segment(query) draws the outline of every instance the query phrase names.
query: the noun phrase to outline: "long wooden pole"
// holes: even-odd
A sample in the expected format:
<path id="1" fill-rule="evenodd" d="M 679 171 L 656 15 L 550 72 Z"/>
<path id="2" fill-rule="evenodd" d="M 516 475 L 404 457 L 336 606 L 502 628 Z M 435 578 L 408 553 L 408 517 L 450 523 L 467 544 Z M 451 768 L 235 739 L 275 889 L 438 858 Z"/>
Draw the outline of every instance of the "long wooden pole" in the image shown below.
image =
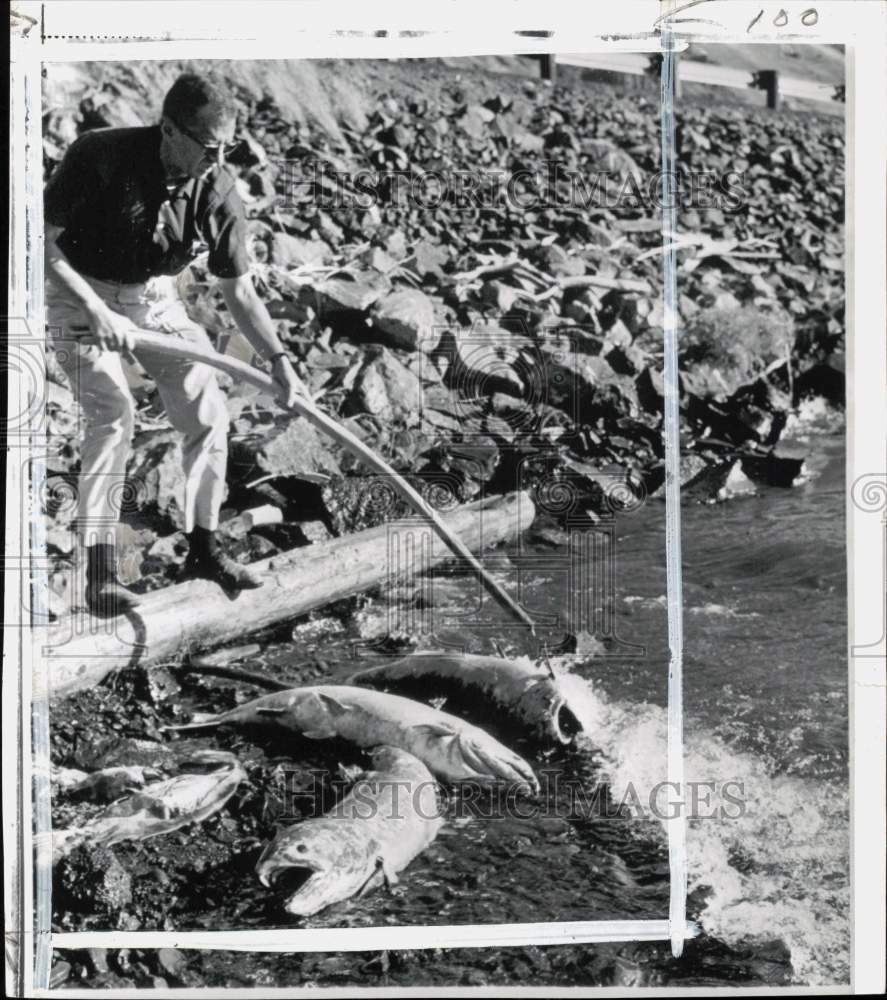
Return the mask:
<path id="1" fill-rule="evenodd" d="M 310 400 L 299 397 L 291 408 L 305 418 L 375 471 L 387 477 L 392 488 L 421 515 L 426 519 L 443 542 L 464 561 L 498 603 L 534 633 L 534 622 L 524 609 L 497 583 L 458 536 L 450 530 L 440 516 L 410 484 L 386 462 L 343 426 L 317 408 Z M 133 332 L 134 349 L 144 348 L 166 356 L 206 363 L 235 378 L 275 394 L 279 391 L 270 376 L 238 360 L 166 335 L 140 332 Z"/>

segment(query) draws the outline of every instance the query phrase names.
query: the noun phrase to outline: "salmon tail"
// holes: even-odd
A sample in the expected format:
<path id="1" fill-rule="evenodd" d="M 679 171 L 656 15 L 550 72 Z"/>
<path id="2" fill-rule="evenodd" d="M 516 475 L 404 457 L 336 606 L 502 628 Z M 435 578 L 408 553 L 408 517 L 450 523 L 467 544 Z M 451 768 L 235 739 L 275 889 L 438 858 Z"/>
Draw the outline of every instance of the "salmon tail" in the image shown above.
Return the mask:
<path id="1" fill-rule="evenodd" d="M 75 850 L 85 839 L 84 831 L 80 827 L 61 830 L 53 830 L 51 836 L 51 857 L 53 866 Z"/>

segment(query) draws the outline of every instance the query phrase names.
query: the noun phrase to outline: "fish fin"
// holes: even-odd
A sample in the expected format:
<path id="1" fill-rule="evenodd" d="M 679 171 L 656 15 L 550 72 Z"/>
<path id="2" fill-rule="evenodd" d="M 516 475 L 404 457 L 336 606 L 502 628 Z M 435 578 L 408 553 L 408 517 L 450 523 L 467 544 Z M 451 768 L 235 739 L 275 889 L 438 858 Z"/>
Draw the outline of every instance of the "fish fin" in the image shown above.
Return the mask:
<path id="1" fill-rule="evenodd" d="M 350 711 L 352 711 L 352 707 L 347 705 L 330 695 L 323 693 L 318 693 L 317 696 L 323 704 L 334 716 L 346 714 Z"/>
<path id="2" fill-rule="evenodd" d="M 377 860 L 377 862 L 380 866 L 386 889 L 390 890 L 392 886 L 396 885 L 399 881 L 398 877 L 388 865 L 384 858 L 380 856 Z"/>
<path id="3" fill-rule="evenodd" d="M 450 727 L 439 724 L 422 724 L 412 727 L 414 731 L 426 734 L 430 736 L 436 736 L 441 737 L 454 735 L 457 731 Z"/>
<path id="4" fill-rule="evenodd" d="M 388 891 L 393 886 L 397 884 L 399 880 L 397 876 L 389 867 L 383 856 L 380 855 L 375 858 L 375 866 L 374 870 L 368 877 L 356 894 L 357 898 L 362 898 L 381 883 Z"/>
<path id="5" fill-rule="evenodd" d="M 362 898 L 371 892 L 384 878 L 382 867 L 381 858 L 375 858 L 375 867 L 355 894 L 356 898 Z"/>

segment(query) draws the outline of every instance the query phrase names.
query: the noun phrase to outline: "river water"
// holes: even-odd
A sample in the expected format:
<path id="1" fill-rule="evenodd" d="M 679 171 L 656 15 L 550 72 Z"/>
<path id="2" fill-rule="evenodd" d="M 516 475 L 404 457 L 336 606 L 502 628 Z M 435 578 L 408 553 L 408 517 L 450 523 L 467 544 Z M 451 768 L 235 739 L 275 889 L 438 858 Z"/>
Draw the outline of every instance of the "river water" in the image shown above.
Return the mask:
<path id="1" fill-rule="evenodd" d="M 839 984 L 849 982 L 848 716 L 843 432 L 811 431 L 808 423 L 792 443 L 806 453 L 809 479 L 793 489 L 767 489 L 720 504 L 687 506 L 683 510 L 686 779 L 707 785 L 689 829 L 689 916 L 703 931 L 678 962 L 671 959 L 666 943 L 476 952 L 413 953 L 408 967 L 386 966 L 384 981 L 402 985 L 477 983 L 667 985 Z M 411 864 L 397 888 L 333 907 L 307 922 L 312 926 L 665 918 L 669 881 L 664 822 L 639 808 L 665 776 L 667 651 L 663 504 L 652 500 L 616 519 L 615 625 L 619 640 L 644 646 L 646 652 L 622 658 L 554 656 L 553 663 L 581 710 L 589 736 L 577 749 L 546 754 L 511 741 L 545 777 L 541 800 L 519 817 L 482 805 L 458 810 L 433 844 Z M 271 646 L 263 657 L 262 670 L 285 675 L 298 655 L 322 655 L 333 681 L 354 669 L 353 639 L 386 631 L 389 610 L 370 604 L 345 631 L 324 633 L 323 621 L 296 627 L 293 643 Z M 375 965 L 360 975 L 343 959 L 268 955 L 248 959 L 253 975 L 279 985 L 380 982 Z M 473 600 L 473 582 L 449 579 L 437 595 L 439 638 L 462 641 L 475 651 L 490 652 L 494 635 L 509 654 L 522 652 L 519 634 L 494 626 L 503 617 L 494 606 L 479 617 L 493 625 L 446 627 L 447 613 L 456 614 Z M 569 606 L 563 574 L 546 572 L 547 545 L 535 544 L 539 566 L 526 576 L 523 597 L 535 611 Z M 257 908 L 255 885 L 239 894 L 237 927 L 269 920 L 269 900 Z M 576 807 L 576 788 L 604 788 L 608 810 Z M 205 961 L 208 981 L 235 983 L 222 954 Z"/>

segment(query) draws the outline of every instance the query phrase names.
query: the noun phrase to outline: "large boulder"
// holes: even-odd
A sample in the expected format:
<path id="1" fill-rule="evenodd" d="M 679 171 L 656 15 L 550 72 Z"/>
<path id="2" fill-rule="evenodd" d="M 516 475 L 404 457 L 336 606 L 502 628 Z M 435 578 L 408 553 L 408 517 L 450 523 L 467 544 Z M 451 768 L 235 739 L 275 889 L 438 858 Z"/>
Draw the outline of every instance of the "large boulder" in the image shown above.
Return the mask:
<path id="1" fill-rule="evenodd" d="M 417 374 L 404 365 L 388 350 L 382 348 L 370 353 L 370 360 L 362 368 L 356 380 L 347 408 L 351 414 L 369 413 L 383 421 L 396 417 L 410 425 L 419 425 L 423 394 L 422 384 Z"/>
<path id="2" fill-rule="evenodd" d="M 243 433 L 232 435 L 229 439 L 229 478 L 232 482 L 243 483 L 264 477 L 292 476 L 314 479 L 340 473 L 339 463 L 328 442 L 307 419 L 286 414 L 279 414 L 269 423 L 262 423 Z"/>
<path id="3" fill-rule="evenodd" d="M 522 397 L 529 387 L 525 350 L 529 345 L 528 339 L 513 334 L 495 324 L 475 323 L 471 328 L 448 328 L 443 334 L 437 352 L 447 363 L 445 379 L 449 386 L 465 397 L 489 396 L 497 392 Z"/>
<path id="4" fill-rule="evenodd" d="M 328 262 L 331 258 L 331 250 L 328 244 L 321 240 L 305 239 L 282 232 L 274 232 L 271 238 L 271 262 L 276 265 L 287 268 L 295 268 L 314 265 L 320 266 Z"/>
<path id="5" fill-rule="evenodd" d="M 433 347 L 435 317 L 433 303 L 425 293 L 417 289 L 398 289 L 376 301 L 370 312 L 374 338 L 392 347 L 410 351 Z"/>
<path id="6" fill-rule="evenodd" d="M 544 360 L 546 401 L 580 423 L 589 423 L 600 417 L 632 417 L 638 414 L 640 407 L 635 381 L 630 375 L 617 373 L 602 355 L 587 355 L 576 351 L 568 344 L 557 344 L 552 337 L 539 344 Z"/>

